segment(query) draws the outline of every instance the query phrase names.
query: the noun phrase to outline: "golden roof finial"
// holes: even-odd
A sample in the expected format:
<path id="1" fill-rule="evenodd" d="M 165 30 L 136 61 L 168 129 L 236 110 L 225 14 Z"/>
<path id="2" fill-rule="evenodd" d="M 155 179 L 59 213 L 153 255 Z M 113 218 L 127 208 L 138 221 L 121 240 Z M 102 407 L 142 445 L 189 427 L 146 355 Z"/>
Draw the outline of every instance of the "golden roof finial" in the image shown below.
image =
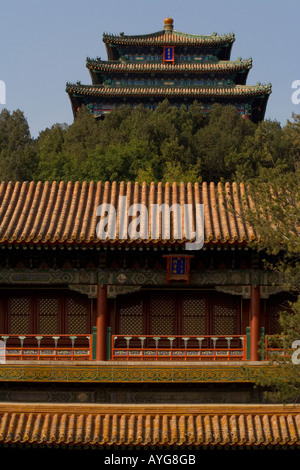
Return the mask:
<path id="1" fill-rule="evenodd" d="M 174 20 L 172 18 L 168 17 L 164 19 L 164 30 L 168 31 L 172 31 L 173 30 L 173 26 Z"/>

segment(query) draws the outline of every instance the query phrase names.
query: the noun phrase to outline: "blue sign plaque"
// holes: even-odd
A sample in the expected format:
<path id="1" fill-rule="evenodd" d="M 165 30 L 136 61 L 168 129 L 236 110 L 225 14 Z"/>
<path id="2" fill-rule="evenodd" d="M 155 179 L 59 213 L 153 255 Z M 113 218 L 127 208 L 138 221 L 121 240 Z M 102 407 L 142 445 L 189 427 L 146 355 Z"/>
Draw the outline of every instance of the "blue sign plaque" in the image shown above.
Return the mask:
<path id="1" fill-rule="evenodd" d="M 174 47 L 172 46 L 166 46 L 168 47 L 164 47 L 164 62 L 170 62 L 174 63 Z"/>

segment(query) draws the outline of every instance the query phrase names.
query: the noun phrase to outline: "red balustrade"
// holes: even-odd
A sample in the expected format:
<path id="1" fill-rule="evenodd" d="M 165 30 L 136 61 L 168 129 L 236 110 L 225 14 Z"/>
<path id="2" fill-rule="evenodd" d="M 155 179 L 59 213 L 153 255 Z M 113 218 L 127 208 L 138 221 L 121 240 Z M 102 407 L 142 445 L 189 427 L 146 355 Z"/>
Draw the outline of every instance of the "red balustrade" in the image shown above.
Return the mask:
<path id="1" fill-rule="evenodd" d="M 92 335 L 85 335 L 81 334 L 75 335 L 24 335 L 8 334 L 0 336 L 0 340 L 3 341 L 5 348 L 5 359 L 10 360 L 92 360 Z"/>
<path id="2" fill-rule="evenodd" d="M 234 335 L 230 336 L 224 335 L 183 336 L 181 335 L 161 335 L 157 336 L 153 335 L 113 335 L 111 347 L 111 360 L 118 360 L 193 360 L 205 361 L 226 360 L 246 360 L 246 335 Z"/>

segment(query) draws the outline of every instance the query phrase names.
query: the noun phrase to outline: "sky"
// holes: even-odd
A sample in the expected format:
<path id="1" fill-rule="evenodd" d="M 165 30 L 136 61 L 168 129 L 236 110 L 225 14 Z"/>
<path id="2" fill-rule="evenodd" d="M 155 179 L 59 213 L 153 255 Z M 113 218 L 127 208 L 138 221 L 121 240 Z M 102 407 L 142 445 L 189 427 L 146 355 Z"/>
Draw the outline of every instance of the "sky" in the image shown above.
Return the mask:
<path id="1" fill-rule="evenodd" d="M 248 76 L 247 84 L 254 85 L 258 82 L 272 84 L 272 93 L 269 98 L 265 119 L 277 120 L 283 125 L 292 118 L 292 113 L 300 114 L 300 104 L 292 103 L 292 83 L 300 78 L 299 56 L 300 42 L 300 0 L 215 0 L 211 1 L 191 0 L 7 0 L 0 0 L 0 32 L 1 50 L 0 77 L 0 101 L 5 83 L 6 103 L 0 105 L 0 111 L 5 108 L 12 112 L 17 109 L 23 110 L 29 124 L 32 136 L 37 137 L 40 131 L 57 123 L 73 123 L 73 116 L 69 99 L 65 90 L 66 82 L 92 84 L 86 65 L 86 57 L 107 59 L 102 37 L 103 32 L 130 35 L 146 34 L 162 30 L 164 17 L 173 17 L 175 30 L 192 34 L 235 33 L 235 42 L 232 47 L 231 60 L 252 58 L 253 66 Z"/>

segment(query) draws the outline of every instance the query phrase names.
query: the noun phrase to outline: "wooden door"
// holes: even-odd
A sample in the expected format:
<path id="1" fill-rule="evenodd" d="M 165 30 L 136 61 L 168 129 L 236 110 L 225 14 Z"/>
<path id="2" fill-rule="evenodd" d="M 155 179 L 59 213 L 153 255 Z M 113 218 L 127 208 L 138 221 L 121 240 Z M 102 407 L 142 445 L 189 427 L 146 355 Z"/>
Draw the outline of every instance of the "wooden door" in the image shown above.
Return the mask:
<path id="1" fill-rule="evenodd" d="M 1 333 L 22 335 L 31 334 L 51 335 L 56 334 L 87 334 L 91 332 L 90 301 L 87 297 L 67 290 L 54 290 L 52 291 L 40 289 L 17 289 L 15 290 L 0 290 L 0 323 Z"/>
<path id="2" fill-rule="evenodd" d="M 147 291 L 136 294 L 131 294 L 127 296 L 118 296 L 117 301 L 115 330 L 117 334 L 136 335 L 231 335 L 240 334 L 240 297 L 212 291 L 199 291 L 195 292 L 181 291 Z"/>

